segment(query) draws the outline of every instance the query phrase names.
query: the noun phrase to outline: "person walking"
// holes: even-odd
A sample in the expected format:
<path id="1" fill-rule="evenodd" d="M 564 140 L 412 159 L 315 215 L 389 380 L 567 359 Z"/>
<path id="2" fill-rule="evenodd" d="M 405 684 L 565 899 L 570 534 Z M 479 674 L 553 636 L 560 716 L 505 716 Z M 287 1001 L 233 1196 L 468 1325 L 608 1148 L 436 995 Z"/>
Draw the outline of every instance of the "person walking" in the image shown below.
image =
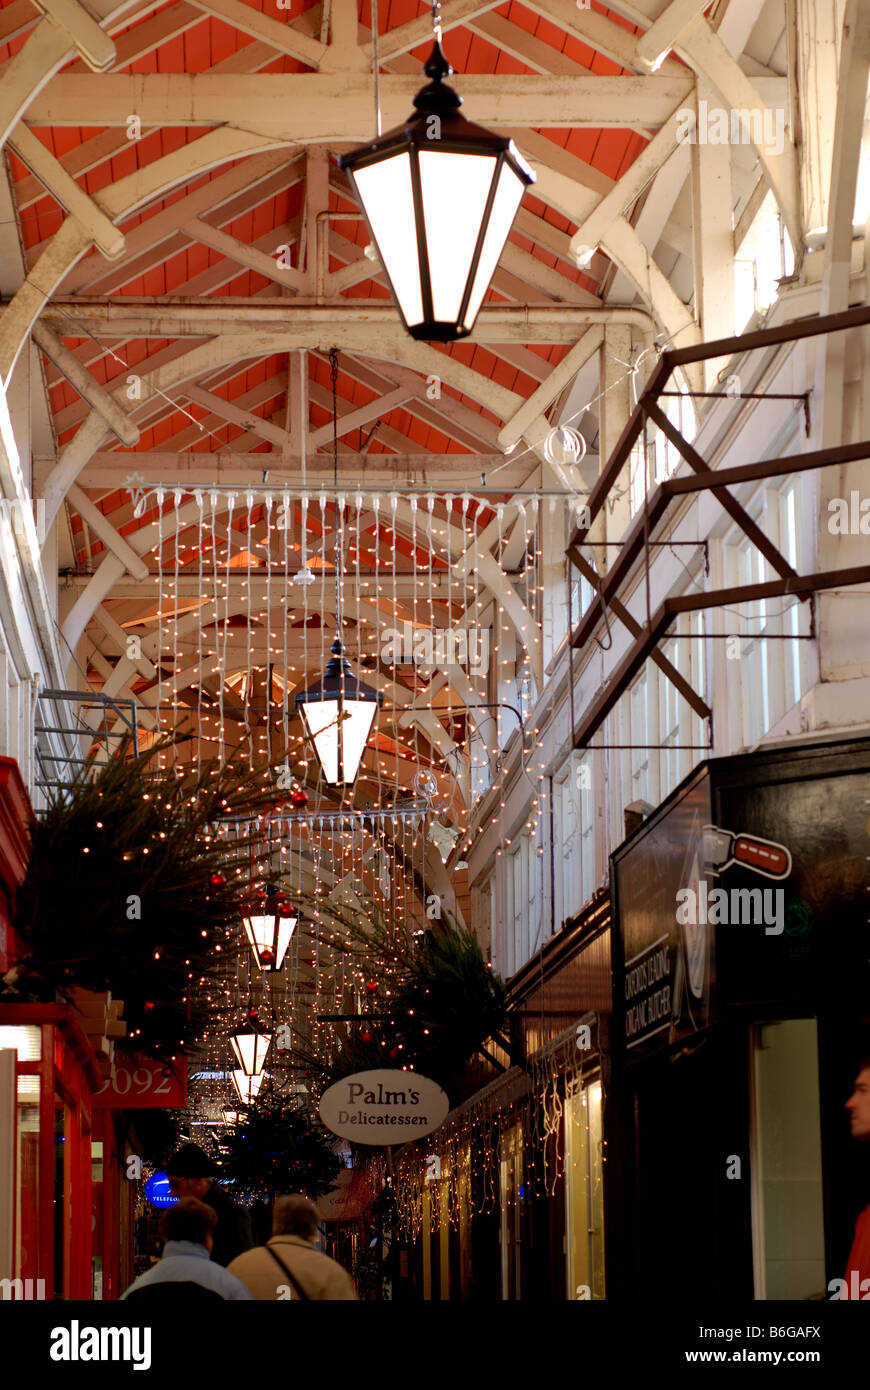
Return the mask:
<path id="1" fill-rule="evenodd" d="M 247 1213 L 232 1200 L 215 1181 L 219 1170 L 209 1155 L 194 1142 L 182 1146 L 168 1161 L 165 1169 L 172 1193 L 176 1198 L 193 1197 L 203 1202 L 215 1211 L 217 1219 L 212 1257 L 213 1263 L 226 1267 L 238 1255 L 254 1245 L 250 1219 Z"/>
<path id="2" fill-rule="evenodd" d="M 845 1273 L 845 1291 L 839 1296 L 844 1299 L 864 1299 L 870 1297 L 870 1205 L 859 1214 L 856 1222 L 852 1244 Z M 860 1062 L 852 1094 L 845 1104 L 850 1116 L 850 1128 L 852 1137 L 866 1144 L 870 1142 L 870 1055 Z"/>
<path id="3" fill-rule="evenodd" d="M 199 1302 L 220 1300 L 252 1301 L 252 1293 L 241 1281 L 212 1260 L 213 1234 L 218 1219 L 212 1207 L 192 1197 L 184 1197 L 162 1214 L 160 1231 L 164 1241 L 162 1256 L 158 1263 L 138 1277 L 122 1296 L 122 1301 L 145 1302 L 167 1301 Z"/>
<path id="4" fill-rule="evenodd" d="M 302 1194 L 291 1194 L 276 1198 L 273 1215 L 272 1236 L 266 1244 L 243 1253 L 233 1260 L 227 1270 L 244 1283 L 256 1300 L 322 1300 L 343 1301 L 356 1300 L 357 1295 L 350 1277 L 341 1265 L 314 1247 L 320 1219 L 316 1204 Z"/>

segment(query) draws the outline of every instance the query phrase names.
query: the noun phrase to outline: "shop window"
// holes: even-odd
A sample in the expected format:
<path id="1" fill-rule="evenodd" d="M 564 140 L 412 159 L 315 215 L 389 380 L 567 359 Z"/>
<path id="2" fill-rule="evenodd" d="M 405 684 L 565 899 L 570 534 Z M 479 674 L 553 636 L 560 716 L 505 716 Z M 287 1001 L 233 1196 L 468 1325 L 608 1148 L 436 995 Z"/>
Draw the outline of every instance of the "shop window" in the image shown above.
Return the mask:
<path id="1" fill-rule="evenodd" d="M 643 507 L 648 491 L 672 475 L 684 460 L 679 450 L 658 427 L 650 423 L 631 450 L 629 458 L 629 502 L 631 516 Z M 660 397 L 658 404 L 665 414 L 687 443 L 692 443 L 696 432 L 696 420 L 693 402 L 684 389 L 679 394 Z"/>
<path id="2" fill-rule="evenodd" d="M 450 1235 L 451 1231 L 450 1214 L 450 1187 L 452 1176 L 450 1165 L 442 1159 L 442 1179 L 436 1185 L 438 1201 L 438 1246 L 440 1281 L 440 1299 L 445 1301 L 450 1299 Z"/>
<path id="3" fill-rule="evenodd" d="M 705 724 L 686 702 L 664 672 L 656 668 L 658 681 L 660 749 L 660 797 L 665 798 L 704 755 Z M 705 686 L 704 663 L 704 618 L 701 612 L 680 615 L 675 634 L 662 644 L 662 652 L 698 693 L 703 695 Z"/>
<path id="4" fill-rule="evenodd" d="M 509 976 L 516 973 L 540 944 L 543 920 L 542 911 L 543 896 L 540 883 L 540 857 L 537 853 L 537 837 L 529 831 L 525 831 L 517 837 L 508 857 L 508 892 L 509 900 L 508 923 L 509 930 L 503 966 Z"/>
<path id="5" fill-rule="evenodd" d="M 471 1173 L 471 1148 L 468 1144 L 461 1152 L 456 1171 L 459 1210 L 458 1221 L 458 1241 L 459 1297 L 463 1302 L 471 1298 L 473 1286 L 472 1241 L 472 1196 Z"/>
<path id="6" fill-rule="evenodd" d="M 826 1297 L 817 1026 L 815 1019 L 799 1019 L 764 1025 L 755 1030 L 753 1054 L 753 1093 L 752 1182 L 755 1281 L 756 1300 L 799 1300 Z"/>
<path id="7" fill-rule="evenodd" d="M 630 792 L 629 801 L 642 800 L 654 802 L 658 798 L 652 787 L 651 772 L 650 727 L 650 689 L 646 671 L 631 687 L 629 693 L 629 718 L 630 736 L 627 741 L 630 745 Z"/>
<path id="8" fill-rule="evenodd" d="M 740 647 L 733 650 L 740 660 L 732 666 L 741 686 L 741 743 L 752 748 L 802 696 L 808 681 L 803 639 L 809 632 L 809 606 L 790 596 L 775 599 L 756 601 L 727 609 L 725 631 L 733 634 Z M 779 489 L 766 489 L 748 511 L 796 571 L 802 572 L 806 559 L 802 542 L 803 498 L 801 480 L 787 479 Z M 764 582 L 775 576 L 755 546 L 737 531 L 729 536 L 730 582 L 740 585 Z"/>
<path id="9" fill-rule="evenodd" d="M 584 1088 L 569 1086 L 564 1108 L 567 1287 L 569 1299 L 604 1299 L 604 1238 L 602 1097 L 600 1082 Z"/>
<path id="10" fill-rule="evenodd" d="M 569 759 L 553 784 L 554 816 L 555 929 L 559 930 L 570 917 L 576 914 L 594 891 L 594 808 L 591 779 L 591 757 L 587 754 L 581 757 L 574 756 Z"/>
<path id="11" fill-rule="evenodd" d="M 96 1301 L 101 1301 L 103 1297 L 104 1277 L 102 1248 L 103 1242 L 102 1238 L 104 1187 L 104 1146 L 102 1141 L 91 1141 L 91 1178 L 92 1186 L 94 1238 L 91 1263 L 91 1278 L 92 1298 Z"/>
<path id="12" fill-rule="evenodd" d="M 523 1188 L 523 1147 L 521 1125 L 514 1125 L 501 1136 L 499 1158 L 500 1192 L 500 1233 L 503 1300 L 513 1301 L 521 1299 L 521 1249 Z"/>
<path id="13" fill-rule="evenodd" d="M 569 632 L 569 621 L 571 630 L 576 626 L 582 616 L 590 606 L 597 593 L 597 588 L 575 569 L 567 560 L 566 562 L 571 579 L 570 590 L 570 614 L 566 603 L 561 632 L 563 636 Z M 583 552 L 588 555 L 588 551 Z"/>
<path id="14" fill-rule="evenodd" d="M 15 1267 L 18 1277 L 35 1279 L 41 1276 L 38 1266 L 39 1231 L 39 1076 L 27 1076 L 18 1078 L 17 1143 L 17 1182 L 16 1201 L 17 1217 Z M 35 1088 L 35 1094 L 26 1094 Z"/>
<path id="15" fill-rule="evenodd" d="M 780 279 L 792 274 L 794 269 L 794 257 L 790 239 L 781 218 L 773 193 L 768 192 L 739 248 L 734 261 L 734 333 L 741 334 L 755 313 L 765 311 L 777 298 Z"/>

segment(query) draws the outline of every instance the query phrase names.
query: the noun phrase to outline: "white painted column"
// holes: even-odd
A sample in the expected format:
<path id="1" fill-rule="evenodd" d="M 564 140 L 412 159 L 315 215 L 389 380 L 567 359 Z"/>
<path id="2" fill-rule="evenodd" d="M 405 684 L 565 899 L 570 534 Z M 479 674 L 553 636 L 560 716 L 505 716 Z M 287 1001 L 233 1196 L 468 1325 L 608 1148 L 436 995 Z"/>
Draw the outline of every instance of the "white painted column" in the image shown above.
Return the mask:
<path id="1" fill-rule="evenodd" d="M 631 328 L 623 325 L 611 324 L 606 327 L 601 353 L 599 417 L 599 455 L 602 467 L 607 462 L 625 427 L 632 409 L 630 367 L 632 356 Z M 618 478 L 614 493 L 623 492 L 611 509 L 611 499 L 608 500 L 601 514 L 604 518 L 604 536 L 596 537 L 611 542 L 621 540 L 630 522 L 630 500 L 629 491 L 630 465 L 626 464 Z M 600 568 L 603 574 L 617 553 L 615 549 L 608 548 Z"/>
<path id="2" fill-rule="evenodd" d="M 701 143 L 700 139 L 691 147 L 695 301 L 695 313 L 704 342 L 734 334 L 734 288 L 731 165 L 730 144 Z M 717 90 L 707 78 L 699 74 L 697 82 L 697 102 L 706 101 L 708 110 L 722 105 Z M 710 389 L 722 365 L 718 358 L 704 363 L 704 389 Z M 704 128 L 699 124 L 699 137 Z"/>

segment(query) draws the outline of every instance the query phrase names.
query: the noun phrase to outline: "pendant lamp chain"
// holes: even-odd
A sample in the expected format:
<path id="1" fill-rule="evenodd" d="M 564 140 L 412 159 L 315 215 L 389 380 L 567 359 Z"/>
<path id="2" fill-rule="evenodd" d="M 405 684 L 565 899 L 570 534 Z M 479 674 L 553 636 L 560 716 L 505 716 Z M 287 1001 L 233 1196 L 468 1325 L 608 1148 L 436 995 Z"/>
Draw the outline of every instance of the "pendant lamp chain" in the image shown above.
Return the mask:
<path id="1" fill-rule="evenodd" d="M 335 575 L 337 640 L 341 641 L 343 628 L 341 605 L 340 558 L 343 553 L 343 520 L 340 516 L 338 492 L 338 447 L 337 402 L 338 358 L 337 350 L 332 348 L 329 355 L 331 372 L 332 405 L 333 415 L 333 474 L 335 517 L 335 550 L 334 563 Z"/>

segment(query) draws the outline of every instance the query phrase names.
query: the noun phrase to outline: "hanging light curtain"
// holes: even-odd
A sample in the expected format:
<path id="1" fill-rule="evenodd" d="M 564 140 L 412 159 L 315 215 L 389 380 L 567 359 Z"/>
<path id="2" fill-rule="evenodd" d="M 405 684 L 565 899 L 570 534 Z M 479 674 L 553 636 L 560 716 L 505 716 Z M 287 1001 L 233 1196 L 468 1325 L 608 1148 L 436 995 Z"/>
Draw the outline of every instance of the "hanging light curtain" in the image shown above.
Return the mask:
<path id="1" fill-rule="evenodd" d="M 448 342 L 468 336 L 471 332 L 525 190 L 536 178 L 511 141 L 470 122 L 457 111 L 462 99 L 443 80 L 454 72 L 441 49 L 438 5 L 432 5 L 436 40 L 423 72 L 431 79 L 414 100 L 416 114 L 378 139 L 338 159 L 359 202 L 405 328 L 414 339 Z"/>
<path id="2" fill-rule="evenodd" d="M 333 414 L 333 454 L 335 525 L 334 567 L 335 579 L 336 636 L 331 648 L 332 655 L 321 678 L 295 697 L 295 704 L 301 715 L 306 733 L 316 753 L 325 783 L 334 787 L 351 785 L 356 779 L 365 749 L 378 709 L 383 703 L 383 695 L 355 677 L 345 656 L 342 640 L 342 613 L 341 570 L 343 553 L 342 530 L 342 510 L 338 498 L 337 353 L 334 348 L 330 354 Z"/>

